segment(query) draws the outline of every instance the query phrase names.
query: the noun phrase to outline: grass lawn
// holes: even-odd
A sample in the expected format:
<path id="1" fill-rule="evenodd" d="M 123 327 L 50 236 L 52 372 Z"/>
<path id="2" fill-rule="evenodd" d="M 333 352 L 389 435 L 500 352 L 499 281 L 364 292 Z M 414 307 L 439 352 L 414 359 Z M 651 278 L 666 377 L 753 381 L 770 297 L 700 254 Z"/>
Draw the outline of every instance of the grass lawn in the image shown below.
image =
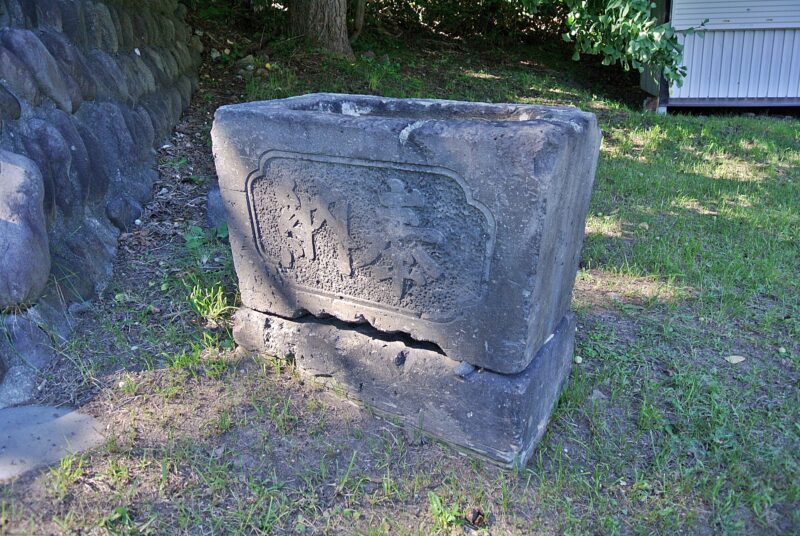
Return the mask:
<path id="1" fill-rule="evenodd" d="M 465 457 L 447 447 L 397 429 L 296 375 L 289 364 L 233 351 L 226 327 L 235 293 L 228 254 L 218 236 L 198 230 L 201 210 L 178 217 L 149 208 L 148 221 L 174 223 L 179 233 L 154 224 L 127 237 L 113 283 L 63 354 L 60 366 L 73 371 L 75 400 L 108 424 L 110 437 L 106 447 L 0 488 L 0 533 L 87 532 L 181 534 L 264 533 L 448 534 L 469 531 L 491 534 L 797 534 L 800 521 L 800 120 L 776 117 L 654 115 L 640 111 L 643 95 L 621 73 L 573 63 L 560 46 L 483 50 L 426 40 L 360 39 L 354 63 L 293 49 L 286 43 L 272 44 L 267 76 L 244 81 L 228 99 L 267 99 L 320 91 L 500 102 L 574 105 L 597 114 L 604 136 L 573 303 L 579 319 L 576 365 L 543 440 L 528 467 L 512 473 Z M 192 198 L 208 186 L 199 168 L 211 173 L 206 123 L 196 125 L 201 155 L 182 156 L 180 138 L 173 153 L 162 154 L 162 183 Z M 221 98 L 211 79 L 204 81 L 194 107 L 212 108 Z M 464 527 L 463 514 L 471 509 L 482 510 L 488 523 L 476 530 Z M 163 250 L 141 244 L 163 244 Z"/>

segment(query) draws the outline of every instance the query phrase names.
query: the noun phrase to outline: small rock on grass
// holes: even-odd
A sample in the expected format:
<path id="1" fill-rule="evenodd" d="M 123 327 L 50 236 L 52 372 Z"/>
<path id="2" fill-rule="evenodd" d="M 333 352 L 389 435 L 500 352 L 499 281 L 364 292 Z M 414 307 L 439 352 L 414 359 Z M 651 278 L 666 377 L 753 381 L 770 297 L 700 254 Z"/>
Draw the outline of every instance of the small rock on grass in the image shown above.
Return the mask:
<path id="1" fill-rule="evenodd" d="M 243 68 L 251 67 L 255 64 L 255 60 L 254 55 L 250 54 L 242 58 L 236 62 L 236 65 L 240 67 L 245 67 Z"/>
<path id="2" fill-rule="evenodd" d="M 725 356 L 725 360 L 732 364 L 738 364 L 742 362 L 746 359 L 744 356 L 738 355 L 731 355 L 726 357 Z"/>
<path id="3" fill-rule="evenodd" d="M 607 399 L 607 397 L 603 392 L 598 389 L 594 389 L 592 393 L 589 397 L 590 400 L 603 400 Z"/>
<path id="4" fill-rule="evenodd" d="M 477 529 L 482 527 L 485 525 L 486 521 L 484 512 L 479 508 L 472 508 L 466 512 L 465 517 L 465 521 L 472 527 Z"/>

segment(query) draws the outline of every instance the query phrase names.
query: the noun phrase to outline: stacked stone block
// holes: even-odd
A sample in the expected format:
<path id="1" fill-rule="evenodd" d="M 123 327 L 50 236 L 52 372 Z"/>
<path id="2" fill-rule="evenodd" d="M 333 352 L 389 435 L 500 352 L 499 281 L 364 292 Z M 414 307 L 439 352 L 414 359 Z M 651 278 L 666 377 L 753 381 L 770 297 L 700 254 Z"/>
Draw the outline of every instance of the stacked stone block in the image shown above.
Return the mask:
<path id="1" fill-rule="evenodd" d="M 233 337 L 245 348 L 291 359 L 302 372 L 334 383 L 381 414 L 503 464 L 524 464 L 542 434 L 570 368 L 575 336 L 575 318 L 569 311 L 601 136 L 595 116 L 573 108 L 390 98 L 356 95 L 314 94 L 280 100 L 224 106 L 217 110 L 212 131 L 213 148 L 243 305 L 237 314 Z"/>
<path id="2" fill-rule="evenodd" d="M 0 221 L 9 228 L 0 235 L 0 314 L 20 313 L 41 302 L 58 301 L 62 305 L 91 298 L 109 278 L 119 232 L 130 228 L 140 215 L 157 175 L 154 148 L 165 138 L 188 104 L 196 83 L 202 45 L 185 22 L 186 8 L 176 0 L 0 0 Z"/>
<path id="3" fill-rule="evenodd" d="M 150 195 L 156 175 L 153 146 L 163 139 L 186 107 L 197 82 L 200 45 L 184 21 L 185 7 L 175 0 L 134 2 L 96 2 L 89 0 L 0 0 L 0 149 L 28 158 L 42 176 L 44 196 L 42 205 L 56 280 L 62 279 L 76 299 L 89 298 L 108 276 L 118 232 L 132 225 Z M 0 307 L 16 306 L 16 300 L 0 292 Z M 26 259 L 5 259 L 5 263 L 22 263 Z"/>

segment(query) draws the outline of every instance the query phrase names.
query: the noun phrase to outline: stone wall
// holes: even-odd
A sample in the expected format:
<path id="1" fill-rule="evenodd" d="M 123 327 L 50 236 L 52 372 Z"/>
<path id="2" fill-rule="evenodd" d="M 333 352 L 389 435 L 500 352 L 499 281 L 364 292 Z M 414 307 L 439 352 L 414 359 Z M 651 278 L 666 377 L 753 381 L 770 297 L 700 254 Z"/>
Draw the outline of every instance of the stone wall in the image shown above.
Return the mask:
<path id="1" fill-rule="evenodd" d="M 119 233 L 134 224 L 150 194 L 157 173 L 154 148 L 165 138 L 182 113 L 196 87 L 202 45 L 185 22 L 186 8 L 176 0 L 0 0 L 0 313 L 0 326 L 13 324 L 16 318 L 41 324 L 64 324 L 59 316 L 70 303 L 91 299 L 109 278 Z M 0 354 L 0 375 L 11 361 Z M 14 330 L 6 328 L 4 337 L 8 343 Z"/>

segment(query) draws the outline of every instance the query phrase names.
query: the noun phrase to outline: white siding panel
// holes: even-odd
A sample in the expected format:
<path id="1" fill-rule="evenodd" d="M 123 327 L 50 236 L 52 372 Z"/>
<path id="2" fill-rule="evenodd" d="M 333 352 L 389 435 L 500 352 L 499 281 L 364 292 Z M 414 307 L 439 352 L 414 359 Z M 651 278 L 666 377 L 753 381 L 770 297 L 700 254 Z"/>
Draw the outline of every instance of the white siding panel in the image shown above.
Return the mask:
<path id="1" fill-rule="evenodd" d="M 770 72 L 769 86 L 776 97 L 780 97 L 782 83 L 783 79 L 782 77 L 784 69 L 783 62 L 776 62 L 776 64 Z M 772 52 L 772 57 L 780 56 L 785 47 L 786 41 L 786 30 L 776 30 L 774 38 Z"/>
<path id="2" fill-rule="evenodd" d="M 742 91 L 741 86 L 742 80 L 741 80 L 743 72 L 740 67 L 746 61 L 744 55 L 740 56 L 736 56 L 734 50 L 743 50 L 744 34 L 736 32 L 732 34 L 733 39 L 730 47 L 725 48 L 728 55 L 730 64 L 728 77 L 731 82 L 731 89 L 737 98 Z M 746 73 L 750 69 L 743 71 Z"/>
<path id="3" fill-rule="evenodd" d="M 775 32 L 771 31 L 756 31 L 756 42 L 760 42 L 760 56 L 761 73 L 758 79 L 757 91 L 755 97 L 763 98 L 768 96 L 769 90 L 769 79 L 773 64 L 771 60 L 772 48 Z"/>
<path id="4" fill-rule="evenodd" d="M 800 29 L 784 30 L 749 30 L 709 31 L 702 34 L 681 35 L 680 40 L 684 46 L 684 63 L 688 72 L 682 87 L 673 86 L 670 91 L 670 98 L 702 99 L 707 98 L 800 98 Z"/>
<path id="5" fill-rule="evenodd" d="M 686 29 L 690 27 L 698 27 L 704 19 L 709 19 L 705 27 L 710 30 L 735 29 L 800 28 L 800 0 L 673 0 L 671 14 L 672 25 L 677 29 Z"/>
<path id="6" fill-rule="evenodd" d="M 731 77 L 731 69 L 733 45 L 735 38 L 735 34 L 731 32 L 723 32 L 723 44 L 720 65 L 721 63 L 721 69 L 719 75 L 721 80 L 731 80 L 731 84 L 736 80 Z M 717 86 L 717 91 L 714 97 L 724 97 L 721 93 L 721 86 Z"/>
<path id="7" fill-rule="evenodd" d="M 749 64 L 743 64 L 741 68 L 749 70 L 748 83 L 745 92 L 741 97 L 756 96 L 758 91 L 758 81 L 761 75 L 762 62 L 760 56 L 760 50 L 756 46 L 756 42 L 760 42 L 760 32 L 750 31 L 745 33 L 749 38 L 748 48 L 750 60 Z"/>
<path id="8" fill-rule="evenodd" d="M 716 80 L 720 80 L 722 58 L 723 52 L 724 39 L 727 32 L 714 32 L 714 41 L 712 51 L 710 55 L 710 63 L 709 76 L 706 80 L 706 97 L 718 97 L 720 89 L 719 84 L 714 84 L 710 82 Z"/>
<path id="9" fill-rule="evenodd" d="M 796 89 L 796 88 L 800 87 L 800 32 L 793 32 L 794 40 L 792 51 L 790 52 L 789 65 L 790 67 L 787 79 L 787 94 L 784 96 L 791 96 Z"/>
<path id="10" fill-rule="evenodd" d="M 792 32 L 786 32 L 784 37 L 783 48 L 788 57 L 788 61 L 781 68 L 786 72 L 781 74 L 777 85 L 778 87 L 777 91 L 778 97 L 786 97 L 788 92 L 789 82 L 789 77 L 791 70 L 793 58 L 793 48 L 796 35 Z"/>

